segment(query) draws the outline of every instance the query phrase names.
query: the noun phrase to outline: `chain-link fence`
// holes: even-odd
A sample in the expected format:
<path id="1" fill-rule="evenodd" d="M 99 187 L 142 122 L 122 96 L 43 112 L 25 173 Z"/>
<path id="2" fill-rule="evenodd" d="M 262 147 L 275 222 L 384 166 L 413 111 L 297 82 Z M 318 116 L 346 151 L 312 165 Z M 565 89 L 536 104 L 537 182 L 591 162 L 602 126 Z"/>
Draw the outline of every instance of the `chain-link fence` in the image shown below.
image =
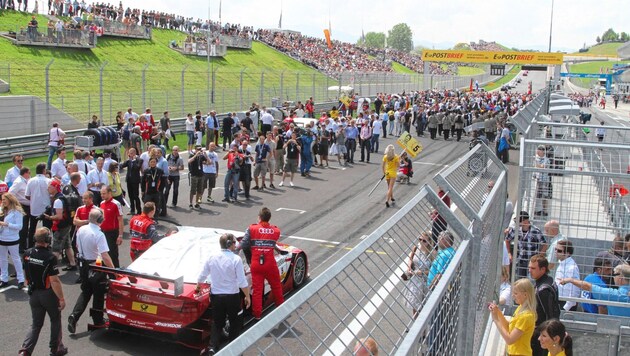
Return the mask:
<path id="1" fill-rule="evenodd" d="M 494 299 L 499 284 L 497 256 L 502 239 L 499 233 L 503 222 L 507 184 L 505 168 L 485 145 L 478 145 L 452 166 L 436 176 L 436 181 L 441 188 L 439 195 L 426 186 L 392 217 L 363 240 L 346 255 L 221 351 L 222 354 L 313 354 L 338 355 L 351 352 L 369 336 L 378 343 L 379 354 L 417 354 L 432 355 L 477 354 L 483 343 L 483 330 L 490 314 L 484 304 Z M 480 157 L 484 163 L 476 162 L 474 175 L 470 171 L 470 161 Z"/>

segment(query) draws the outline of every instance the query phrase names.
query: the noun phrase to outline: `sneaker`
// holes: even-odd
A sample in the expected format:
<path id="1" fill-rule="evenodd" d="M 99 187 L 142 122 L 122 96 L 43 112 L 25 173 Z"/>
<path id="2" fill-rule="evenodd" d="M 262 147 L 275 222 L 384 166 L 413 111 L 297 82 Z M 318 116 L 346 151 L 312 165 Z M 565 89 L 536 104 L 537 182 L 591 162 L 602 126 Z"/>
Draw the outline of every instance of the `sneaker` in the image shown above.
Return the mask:
<path id="1" fill-rule="evenodd" d="M 291 187 L 294 187 L 294 183 L 292 181 L 289 183 Z"/>
<path id="2" fill-rule="evenodd" d="M 284 184 L 282 180 L 279 184 L 279 187 L 282 187 Z"/>
<path id="3" fill-rule="evenodd" d="M 24 282 L 19 282 L 18 285 L 18 289 L 21 290 L 24 288 Z"/>
<path id="4" fill-rule="evenodd" d="M 0 282 L 0 288 L 8 287 L 9 285 L 9 283 L 7 282 Z"/>
<path id="5" fill-rule="evenodd" d="M 209 195 L 207 198 L 207 202 L 212 203 L 214 203 L 214 201 Z"/>
<path id="6" fill-rule="evenodd" d="M 193 207 L 193 205 L 191 204 L 189 204 L 189 208 L 192 209 Z"/>
<path id="7" fill-rule="evenodd" d="M 261 188 L 257 185 L 252 188 L 254 190 L 258 190 Z"/>
<path id="8" fill-rule="evenodd" d="M 277 188 L 272 184 L 270 184 L 270 188 L 273 189 Z"/>
<path id="9" fill-rule="evenodd" d="M 222 202 L 230 202 L 230 200 L 226 198 L 222 199 Z"/>
<path id="10" fill-rule="evenodd" d="M 68 318 L 68 323 L 67 328 L 70 334 L 75 334 L 76 330 L 76 325 L 77 321 L 74 316 L 73 314 L 70 314 Z"/>
<path id="11" fill-rule="evenodd" d="M 215 352 L 214 348 L 209 347 L 205 347 L 200 353 L 200 356 L 211 356 L 215 354 Z"/>
<path id="12" fill-rule="evenodd" d="M 66 347 L 62 346 L 61 346 L 55 351 L 51 351 L 50 355 L 53 356 L 63 356 L 67 354 L 68 354 L 68 350 Z"/>
<path id="13" fill-rule="evenodd" d="M 195 204 L 194 208 L 199 209 L 200 209 L 200 205 L 199 204 Z"/>

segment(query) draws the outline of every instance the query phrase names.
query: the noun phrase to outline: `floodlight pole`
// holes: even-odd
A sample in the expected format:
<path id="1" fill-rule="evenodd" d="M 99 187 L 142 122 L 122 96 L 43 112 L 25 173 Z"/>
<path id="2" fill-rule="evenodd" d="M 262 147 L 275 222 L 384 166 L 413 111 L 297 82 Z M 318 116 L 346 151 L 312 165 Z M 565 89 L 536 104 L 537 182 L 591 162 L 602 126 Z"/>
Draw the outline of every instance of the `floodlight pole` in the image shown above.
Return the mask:
<path id="1" fill-rule="evenodd" d="M 548 52 L 551 53 L 552 36 L 553 20 L 553 16 L 554 0 L 552 0 L 551 11 L 550 26 L 549 43 Z"/>

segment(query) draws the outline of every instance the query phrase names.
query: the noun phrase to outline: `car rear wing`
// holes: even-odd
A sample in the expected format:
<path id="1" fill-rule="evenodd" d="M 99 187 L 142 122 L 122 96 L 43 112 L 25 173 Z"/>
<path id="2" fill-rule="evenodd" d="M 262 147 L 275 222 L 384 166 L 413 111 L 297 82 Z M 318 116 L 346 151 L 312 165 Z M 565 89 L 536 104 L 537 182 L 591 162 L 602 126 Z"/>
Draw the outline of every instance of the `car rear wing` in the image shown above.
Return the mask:
<path id="1" fill-rule="evenodd" d="M 128 270 L 124 269 L 113 268 L 91 264 L 90 266 L 93 271 L 95 271 L 127 277 L 129 281 L 127 282 L 122 282 L 115 279 L 110 279 L 110 283 L 117 283 L 132 286 L 136 285 L 145 288 L 151 288 L 162 293 L 171 293 L 170 287 L 172 283 L 172 296 L 177 297 L 183 293 L 184 285 L 183 276 L 173 279 Z M 158 281 L 161 286 L 158 288 L 154 288 L 146 285 L 138 284 L 138 278 L 153 280 Z"/>

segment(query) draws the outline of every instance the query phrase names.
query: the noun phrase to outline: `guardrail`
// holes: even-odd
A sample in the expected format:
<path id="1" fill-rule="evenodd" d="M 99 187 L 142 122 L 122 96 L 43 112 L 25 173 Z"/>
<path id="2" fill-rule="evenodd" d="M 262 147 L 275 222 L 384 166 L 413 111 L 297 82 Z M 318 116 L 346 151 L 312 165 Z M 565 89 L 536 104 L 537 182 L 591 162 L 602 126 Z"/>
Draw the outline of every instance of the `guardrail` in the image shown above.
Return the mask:
<path id="1" fill-rule="evenodd" d="M 10 162 L 14 154 L 20 154 L 27 158 L 43 156 L 47 154 L 48 137 L 49 133 L 31 134 L 30 135 L 0 138 L 0 162 Z M 66 147 L 75 145 L 75 137 L 82 136 L 87 129 L 83 129 L 69 130 L 65 131 L 67 135 L 65 142 Z M 185 131 L 185 118 L 171 118 L 171 127 L 176 134 Z M 327 110 L 336 103 L 333 102 L 317 103 L 315 107 L 316 112 L 319 110 Z M 217 115 L 220 124 L 227 113 Z M 103 125 L 106 126 L 116 126 L 114 125 Z"/>
<path id="2" fill-rule="evenodd" d="M 51 47 L 66 47 L 95 48 L 97 45 L 97 37 L 95 32 L 87 29 L 80 30 L 78 29 L 64 29 L 61 31 L 57 31 L 53 28 L 48 28 L 46 32 L 41 32 L 37 29 L 33 28 L 22 28 L 18 30 L 16 28 L 16 44 L 21 45 L 31 45 Z"/>

